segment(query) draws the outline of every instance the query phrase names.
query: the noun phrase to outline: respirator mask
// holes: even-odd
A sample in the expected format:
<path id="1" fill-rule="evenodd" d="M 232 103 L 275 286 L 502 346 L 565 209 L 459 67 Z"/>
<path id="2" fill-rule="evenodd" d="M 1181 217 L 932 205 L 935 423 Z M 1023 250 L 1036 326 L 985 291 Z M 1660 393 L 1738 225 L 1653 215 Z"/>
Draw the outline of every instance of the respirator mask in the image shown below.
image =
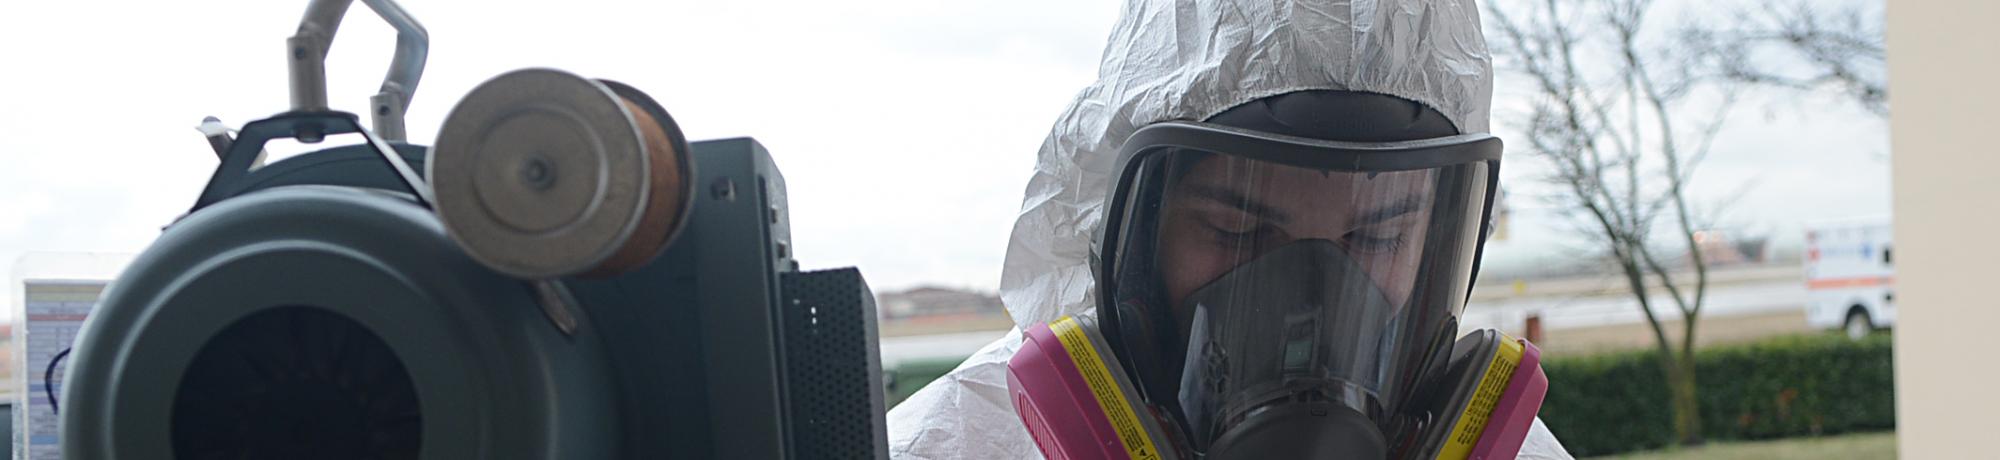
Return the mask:
<path id="1" fill-rule="evenodd" d="M 1025 344 L 1009 364 L 1009 385 L 1016 409 L 1045 455 L 1058 458 L 1510 458 L 1525 437 L 1546 387 L 1533 346 L 1487 329 L 1460 337 L 1457 326 L 1476 267 L 1495 191 L 1502 142 L 1491 135 L 1445 133 L 1413 139 L 1407 134 L 1369 135 L 1367 127 L 1344 126 L 1332 135 L 1268 125 L 1275 108 L 1245 123 L 1162 122 L 1137 130 L 1123 146 L 1094 261 L 1100 307 L 1096 313 L 1027 328 Z M 1390 96 L 1340 92 L 1310 96 L 1355 106 L 1424 108 Z"/>

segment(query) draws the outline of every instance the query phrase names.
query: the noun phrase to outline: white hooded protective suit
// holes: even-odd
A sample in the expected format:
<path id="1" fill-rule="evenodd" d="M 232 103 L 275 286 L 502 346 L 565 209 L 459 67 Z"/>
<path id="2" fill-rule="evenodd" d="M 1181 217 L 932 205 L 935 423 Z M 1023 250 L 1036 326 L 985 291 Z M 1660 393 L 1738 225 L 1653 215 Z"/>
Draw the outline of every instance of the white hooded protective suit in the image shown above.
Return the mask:
<path id="1" fill-rule="evenodd" d="M 1128 136 L 1144 125 L 1171 120 L 1201 121 L 1234 106 L 1269 96 L 1304 90 L 1347 90 L 1386 94 L 1422 103 L 1445 115 L 1461 133 L 1487 132 L 1493 83 L 1491 62 L 1473 0 L 1128 0 L 1103 53 L 1097 82 L 1084 89 L 1058 120 L 1041 148 L 1007 251 L 1001 286 L 1002 301 L 1018 325 L 1013 332 L 981 349 L 954 370 L 914 394 L 887 414 L 892 457 L 908 459 L 1037 458 L 1041 455 L 1014 412 L 1007 390 L 1006 366 L 1022 341 L 1020 327 L 1093 311 L 1095 294 L 1089 258 L 1101 222 L 1118 150 Z M 1518 457 L 1524 459 L 1571 459 L 1538 419 Z"/>

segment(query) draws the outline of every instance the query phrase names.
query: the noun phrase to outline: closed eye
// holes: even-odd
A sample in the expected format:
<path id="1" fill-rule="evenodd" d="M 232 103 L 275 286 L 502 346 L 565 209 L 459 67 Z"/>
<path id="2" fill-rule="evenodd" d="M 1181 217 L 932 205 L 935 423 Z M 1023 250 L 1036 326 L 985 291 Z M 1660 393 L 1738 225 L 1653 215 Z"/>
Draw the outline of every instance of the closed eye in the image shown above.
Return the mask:
<path id="1" fill-rule="evenodd" d="M 1401 232 L 1391 235 L 1374 235 L 1358 232 L 1348 233 L 1345 238 L 1348 243 L 1348 247 L 1350 251 L 1369 254 L 1395 252 L 1404 245 L 1406 238 Z"/>
<path id="2" fill-rule="evenodd" d="M 1203 225 L 1209 232 L 1218 244 L 1229 246 L 1240 246 L 1252 244 L 1274 231 L 1273 227 L 1253 219 L 1233 219 L 1225 218 L 1217 219 L 1202 219 Z"/>

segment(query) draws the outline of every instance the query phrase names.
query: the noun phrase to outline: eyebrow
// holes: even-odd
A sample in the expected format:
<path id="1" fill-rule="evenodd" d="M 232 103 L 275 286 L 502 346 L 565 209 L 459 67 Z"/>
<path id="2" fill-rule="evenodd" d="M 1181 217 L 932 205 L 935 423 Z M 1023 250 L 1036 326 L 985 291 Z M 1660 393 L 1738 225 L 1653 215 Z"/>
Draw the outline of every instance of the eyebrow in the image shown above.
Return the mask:
<path id="1" fill-rule="evenodd" d="M 1200 184 L 1187 183 L 1182 185 L 1184 191 L 1194 197 L 1230 206 L 1267 221 L 1280 224 L 1290 222 L 1290 215 L 1282 211 L 1252 199 L 1234 190 Z"/>
<path id="2" fill-rule="evenodd" d="M 1375 224 L 1415 212 L 1422 208 L 1423 202 L 1419 196 L 1406 196 L 1405 198 L 1389 205 L 1376 208 L 1356 219 L 1356 226 L 1363 226 Z"/>
<path id="3" fill-rule="evenodd" d="M 1287 223 L 1292 219 L 1289 214 L 1230 189 L 1200 184 L 1183 184 L 1184 191 L 1195 197 L 1230 206 L 1264 220 L 1279 224 Z M 1372 209 L 1358 217 L 1353 224 L 1358 227 L 1375 224 L 1418 211 L 1424 204 L 1420 196 L 1408 196 L 1398 201 Z"/>

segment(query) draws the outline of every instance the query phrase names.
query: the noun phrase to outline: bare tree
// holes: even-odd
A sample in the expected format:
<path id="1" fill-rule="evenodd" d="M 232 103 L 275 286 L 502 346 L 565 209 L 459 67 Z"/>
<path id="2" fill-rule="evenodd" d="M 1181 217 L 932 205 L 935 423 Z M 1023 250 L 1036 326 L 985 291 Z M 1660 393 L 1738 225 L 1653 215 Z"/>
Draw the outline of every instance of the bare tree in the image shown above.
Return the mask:
<path id="1" fill-rule="evenodd" d="M 1763 0 L 1751 7 L 1737 10 L 1730 20 L 1690 23 L 1680 32 L 1682 45 L 1696 58 L 1690 63 L 1716 77 L 1757 86 L 1803 91 L 1831 91 L 1839 93 L 1879 116 L 1887 116 L 1888 106 L 1883 18 L 1867 3 L 1820 0 Z"/>
<path id="2" fill-rule="evenodd" d="M 1661 33 L 1651 31 L 1652 0 L 1516 0 L 1487 2 L 1495 52 L 1503 67 L 1525 76 L 1532 83 L 1534 104 L 1525 118 L 1525 150 L 1554 166 L 1545 180 L 1563 191 L 1550 198 L 1578 219 L 1580 233 L 1596 243 L 1617 266 L 1652 331 L 1670 392 L 1677 440 L 1684 445 L 1702 442 L 1693 346 L 1709 283 L 1697 229 L 1702 227 L 1690 202 L 1689 184 L 1735 100 L 1735 81 L 1703 77 L 1674 46 L 1659 45 Z M 1680 330 L 1671 332 L 1654 310 L 1660 292 L 1678 315 Z"/>

